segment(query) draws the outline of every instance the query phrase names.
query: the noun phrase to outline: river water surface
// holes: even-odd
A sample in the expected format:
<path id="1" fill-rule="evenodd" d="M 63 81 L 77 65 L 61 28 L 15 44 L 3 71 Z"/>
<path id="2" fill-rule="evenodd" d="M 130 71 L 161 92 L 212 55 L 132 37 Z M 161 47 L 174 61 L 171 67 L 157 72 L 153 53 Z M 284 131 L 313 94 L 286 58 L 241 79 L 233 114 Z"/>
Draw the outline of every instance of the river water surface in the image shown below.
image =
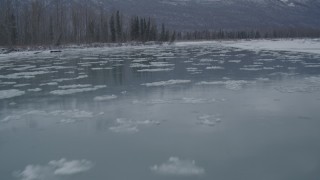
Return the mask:
<path id="1" fill-rule="evenodd" d="M 128 47 L 76 49 L 67 49 L 60 53 L 23 53 L 0 56 L 0 180 L 18 179 L 25 180 L 122 180 L 198 179 L 215 180 L 298 180 L 317 179 L 320 175 L 320 55 L 287 51 L 245 50 L 224 46 L 216 42 L 209 43 L 179 43 L 175 45 Z"/>

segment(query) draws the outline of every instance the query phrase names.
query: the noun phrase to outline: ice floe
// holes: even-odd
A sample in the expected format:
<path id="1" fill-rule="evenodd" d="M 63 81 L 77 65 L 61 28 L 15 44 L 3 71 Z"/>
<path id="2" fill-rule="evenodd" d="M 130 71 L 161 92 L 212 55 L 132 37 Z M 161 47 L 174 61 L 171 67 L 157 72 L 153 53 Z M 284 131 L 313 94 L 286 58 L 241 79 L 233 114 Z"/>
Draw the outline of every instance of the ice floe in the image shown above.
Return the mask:
<path id="1" fill-rule="evenodd" d="M 58 88 L 63 89 L 73 89 L 80 88 L 84 88 L 92 86 L 91 84 L 71 84 L 73 85 L 68 85 L 58 86 Z"/>
<path id="2" fill-rule="evenodd" d="M 24 170 L 20 171 L 21 170 L 13 172 L 13 175 L 17 178 L 23 180 L 38 180 L 55 179 L 59 179 L 63 177 L 81 173 L 88 171 L 93 168 L 94 164 L 90 161 L 85 159 L 77 160 L 70 160 L 70 161 L 64 158 L 63 158 L 59 160 L 53 160 L 49 162 L 45 165 L 35 165 L 31 164 L 26 166 Z"/>
<path id="3" fill-rule="evenodd" d="M 203 115 L 202 115 L 198 117 L 198 121 L 197 123 L 201 125 L 209 126 L 213 126 L 217 123 L 221 122 L 221 120 L 220 115 L 211 115 L 205 114 Z"/>
<path id="4" fill-rule="evenodd" d="M 117 133 L 135 133 L 139 131 L 138 127 L 140 126 L 153 125 L 159 125 L 160 123 L 160 121 L 144 120 L 136 121 L 130 120 L 132 119 L 121 118 L 117 118 L 114 126 L 109 127 L 109 131 L 110 130 Z"/>
<path id="5" fill-rule="evenodd" d="M 166 86 L 178 84 L 184 84 L 189 83 L 192 81 L 190 80 L 169 80 L 167 81 L 163 81 L 148 83 L 140 84 L 148 87 Z"/>
<path id="6" fill-rule="evenodd" d="M 157 68 L 155 69 L 142 69 L 136 71 L 138 72 L 163 72 L 175 70 L 172 68 Z"/>
<path id="7" fill-rule="evenodd" d="M 16 89 L 11 89 L 7 90 L 0 90 L 0 99 L 5 99 L 14 97 L 24 95 L 25 93 L 25 91 L 21 91 Z"/>
<path id="8" fill-rule="evenodd" d="M 13 120 L 20 120 L 21 118 L 21 116 L 19 115 L 10 115 L 8 116 L 7 116 L 1 120 L 0 121 L 2 123 L 6 123 Z"/>
<path id="9" fill-rule="evenodd" d="M 102 96 L 98 96 L 94 97 L 94 101 L 106 101 L 118 98 L 118 96 L 114 95 L 106 95 Z"/>
<path id="10" fill-rule="evenodd" d="M 38 92 L 42 90 L 41 88 L 35 88 L 33 89 L 29 89 L 26 91 L 33 92 Z"/>
<path id="11" fill-rule="evenodd" d="M 12 87 L 21 87 L 30 86 L 30 84 L 16 84 Z"/>
<path id="12" fill-rule="evenodd" d="M 150 167 L 151 171 L 158 174 L 163 175 L 186 176 L 197 176 L 202 175 L 205 173 L 205 169 L 201 167 L 197 166 L 194 160 L 184 160 L 177 157 L 170 157 L 167 161 L 162 164 L 158 165 L 154 165 Z"/>
<path id="13" fill-rule="evenodd" d="M 36 75 L 39 75 L 51 73 L 50 71 L 34 71 L 30 72 L 22 72 L 16 73 L 5 75 L 0 75 L 0 78 L 13 79 L 17 79 L 24 78 L 28 79 L 31 78 L 35 78 Z"/>
<path id="14" fill-rule="evenodd" d="M 93 91 L 103 88 L 107 87 L 103 85 L 101 85 L 99 86 L 88 87 L 82 88 L 73 88 L 69 89 L 57 90 L 52 91 L 49 93 L 56 95 L 66 95 L 78 93 Z"/>
<path id="15" fill-rule="evenodd" d="M 210 66 L 205 68 L 208 70 L 222 70 L 225 68 L 221 66 Z"/>
<path id="16" fill-rule="evenodd" d="M 195 84 L 198 85 L 225 85 L 226 88 L 232 90 L 238 90 L 242 89 L 242 86 L 246 84 L 254 83 L 255 82 L 251 82 L 243 80 L 229 80 L 225 81 L 212 81 L 210 82 L 206 81 L 202 81 Z"/>

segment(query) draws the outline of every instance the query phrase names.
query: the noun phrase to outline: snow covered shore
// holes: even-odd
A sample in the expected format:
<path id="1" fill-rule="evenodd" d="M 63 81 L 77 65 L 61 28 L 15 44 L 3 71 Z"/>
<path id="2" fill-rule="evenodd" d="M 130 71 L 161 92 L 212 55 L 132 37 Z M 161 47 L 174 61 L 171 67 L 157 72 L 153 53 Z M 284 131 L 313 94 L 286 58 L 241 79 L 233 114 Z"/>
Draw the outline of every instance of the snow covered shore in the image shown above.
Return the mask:
<path id="1" fill-rule="evenodd" d="M 201 45 L 219 45 L 227 47 L 259 51 L 261 50 L 282 51 L 300 52 L 307 53 L 313 53 L 320 54 L 320 39 L 261 39 L 257 40 L 241 40 L 205 41 L 186 41 L 176 42 L 171 45 L 178 46 Z M 69 49 L 80 49 L 103 48 L 103 49 L 110 48 L 110 49 L 117 48 L 124 48 L 145 47 L 163 45 L 170 45 L 167 43 L 160 44 L 155 42 L 148 42 L 146 43 L 105 43 L 74 45 L 66 45 L 55 48 L 51 47 L 18 48 L 14 51 L 10 51 L 10 53 L 4 48 L 0 48 L 0 57 L 8 57 L 21 56 L 31 55 L 39 53 L 49 53 L 53 50 L 57 50 L 61 51 Z"/>
<path id="2" fill-rule="evenodd" d="M 275 40 L 252 40 L 230 41 L 223 41 L 222 44 L 228 47 L 232 47 L 236 48 L 252 50 L 261 50 L 282 51 L 300 52 L 307 53 L 313 53 L 320 54 L 320 39 L 279 39 Z"/>

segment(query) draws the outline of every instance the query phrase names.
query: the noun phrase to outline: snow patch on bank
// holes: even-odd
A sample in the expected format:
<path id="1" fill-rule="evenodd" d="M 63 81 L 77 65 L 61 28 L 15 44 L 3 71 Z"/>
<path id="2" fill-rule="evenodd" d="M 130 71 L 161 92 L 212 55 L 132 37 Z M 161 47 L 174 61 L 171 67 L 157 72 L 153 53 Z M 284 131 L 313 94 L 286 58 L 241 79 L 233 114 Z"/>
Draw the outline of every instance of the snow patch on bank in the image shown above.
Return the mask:
<path id="1" fill-rule="evenodd" d="M 244 41 L 246 40 L 240 41 L 223 41 L 222 44 L 227 47 L 231 47 L 250 50 L 261 50 L 282 51 L 287 51 L 296 52 L 311 53 L 320 54 L 320 39 L 282 39 L 280 40 L 256 40 Z"/>

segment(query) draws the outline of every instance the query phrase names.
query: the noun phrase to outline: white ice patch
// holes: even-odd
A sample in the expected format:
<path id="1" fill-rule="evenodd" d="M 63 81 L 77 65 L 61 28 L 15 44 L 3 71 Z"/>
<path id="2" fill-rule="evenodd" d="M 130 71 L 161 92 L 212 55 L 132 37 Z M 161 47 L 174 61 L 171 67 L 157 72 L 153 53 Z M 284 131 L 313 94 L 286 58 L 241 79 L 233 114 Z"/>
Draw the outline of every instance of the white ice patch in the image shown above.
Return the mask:
<path id="1" fill-rule="evenodd" d="M 72 78 L 65 78 L 55 79 L 52 81 L 58 82 L 69 81 L 74 80 L 83 79 L 88 77 L 88 75 L 79 75 L 78 77 Z"/>
<path id="2" fill-rule="evenodd" d="M 26 91 L 33 92 L 38 92 L 42 90 L 41 88 L 35 88 L 33 89 L 29 89 Z"/>
<path id="3" fill-rule="evenodd" d="M 10 115 L 8 116 L 7 116 L 1 120 L 0 121 L 2 123 L 6 123 L 13 120 L 20 120 L 21 118 L 21 116 L 17 115 Z"/>
<path id="4" fill-rule="evenodd" d="M 72 84 L 74 85 L 70 85 L 58 86 L 58 88 L 63 89 L 73 89 L 80 88 L 84 88 L 92 86 L 93 85 L 87 84 Z"/>
<path id="5" fill-rule="evenodd" d="M 49 93 L 56 95 L 68 95 L 78 93 L 93 91 L 103 88 L 107 87 L 103 85 L 100 86 L 98 86 L 83 88 L 70 89 L 56 90 L 52 91 Z"/>
<path id="6" fill-rule="evenodd" d="M 216 123 L 221 122 L 221 119 L 219 115 L 211 115 L 205 114 L 198 117 L 198 124 L 206 126 L 214 126 Z"/>
<path id="7" fill-rule="evenodd" d="M 217 100 L 213 98 L 209 99 L 199 98 L 194 98 L 184 97 L 183 99 L 182 97 L 182 102 L 188 104 L 198 104 L 207 103 L 211 103 L 216 101 Z"/>
<path id="8" fill-rule="evenodd" d="M 105 95 L 103 96 L 98 96 L 94 97 L 94 101 L 106 101 L 118 98 L 116 95 Z"/>
<path id="9" fill-rule="evenodd" d="M 189 83 L 192 81 L 190 80 L 169 80 L 167 81 L 163 81 L 148 83 L 140 84 L 148 87 L 166 86 L 178 84 L 184 84 Z"/>
<path id="10" fill-rule="evenodd" d="M 139 131 L 138 127 L 142 125 L 146 126 L 147 125 L 158 125 L 161 123 L 158 121 L 146 120 L 138 121 L 134 121 L 130 119 L 122 118 L 117 118 L 114 126 L 112 126 L 108 129 L 110 130 L 117 133 L 135 133 Z"/>
<path id="11" fill-rule="evenodd" d="M 240 60 L 230 60 L 227 62 L 232 63 L 240 63 L 242 61 Z"/>
<path id="12" fill-rule="evenodd" d="M 205 172 L 204 168 L 200 167 L 199 167 L 196 165 L 194 160 L 184 160 L 180 159 L 177 157 L 170 157 L 169 160 L 164 163 L 160 165 L 155 165 L 150 167 L 151 170 L 156 173 L 161 175 L 165 175 L 184 176 L 194 176 L 203 175 Z"/>
<path id="13" fill-rule="evenodd" d="M 66 118 L 67 119 L 71 119 L 69 118 L 75 119 L 88 118 L 92 118 L 94 116 L 92 112 L 77 110 L 79 109 L 74 109 L 76 110 L 60 110 L 49 112 L 48 114 L 52 116 L 58 116 Z"/>
<path id="14" fill-rule="evenodd" d="M 29 86 L 31 84 L 16 84 L 12 87 L 22 87 Z"/>
<path id="15" fill-rule="evenodd" d="M 18 178 L 22 180 L 47 180 L 58 179 L 58 176 L 65 176 L 77 174 L 82 173 L 88 171 L 93 168 L 93 163 L 90 161 L 84 159 L 80 160 L 73 160 L 69 161 L 63 158 L 64 159 L 50 161 L 47 165 L 27 165 L 24 170 L 20 171 L 16 171 L 12 174 L 17 178 Z"/>
<path id="16" fill-rule="evenodd" d="M 0 78 L 13 79 L 28 78 L 26 79 L 30 78 L 34 78 L 37 75 L 39 75 L 51 73 L 50 71 L 34 71 L 32 72 L 22 72 L 16 73 L 5 75 L 0 75 Z"/>
<path id="17" fill-rule="evenodd" d="M 111 70 L 113 68 L 111 67 L 105 67 L 101 68 L 91 68 L 91 70 Z"/>
<path id="18" fill-rule="evenodd" d="M 172 68 L 157 68 L 155 69 L 145 69 L 137 70 L 137 72 L 163 72 L 175 70 Z"/>
<path id="19" fill-rule="evenodd" d="M 279 40 L 260 40 L 240 41 L 236 41 L 224 42 L 223 44 L 228 47 L 232 47 L 244 49 L 254 50 L 258 50 L 258 51 L 262 50 L 283 51 L 299 52 L 320 54 L 320 41 L 317 39 L 294 39 L 286 40 L 283 39 Z"/>
<path id="20" fill-rule="evenodd" d="M 254 82 L 251 82 L 243 80 L 228 80 L 226 81 L 211 81 L 213 82 L 202 81 L 195 84 L 198 85 L 225 85 L 226 88 L 232 90 L 238 90 L 242 89 L 242 86 L 246 84 L 252 83 Z"/>
<path id="21" fill-rule="evenodd" d="M 210 66 L 205 68 L 208 70 L 223 70 L 224 68 L 225 67 L 217 66 Z"/>
<path id="22" fill-rule="evenodd" d="M 14 97 L 23 95 L 24 93 L 25 95 L 25 91 L 21 91 L 16 89 L 11 89 L 9 90 L 0 90 L 0 99 L 5 99 Z"/>
<path id="23" fill-rule="evenodd" d="M 44 86 L 48 85 L 49 86 L 54 86 L 59 84 L 56 82 L 50 82 L 48 83 L 44 83 L 40 84 L 40 86 Z"/>

